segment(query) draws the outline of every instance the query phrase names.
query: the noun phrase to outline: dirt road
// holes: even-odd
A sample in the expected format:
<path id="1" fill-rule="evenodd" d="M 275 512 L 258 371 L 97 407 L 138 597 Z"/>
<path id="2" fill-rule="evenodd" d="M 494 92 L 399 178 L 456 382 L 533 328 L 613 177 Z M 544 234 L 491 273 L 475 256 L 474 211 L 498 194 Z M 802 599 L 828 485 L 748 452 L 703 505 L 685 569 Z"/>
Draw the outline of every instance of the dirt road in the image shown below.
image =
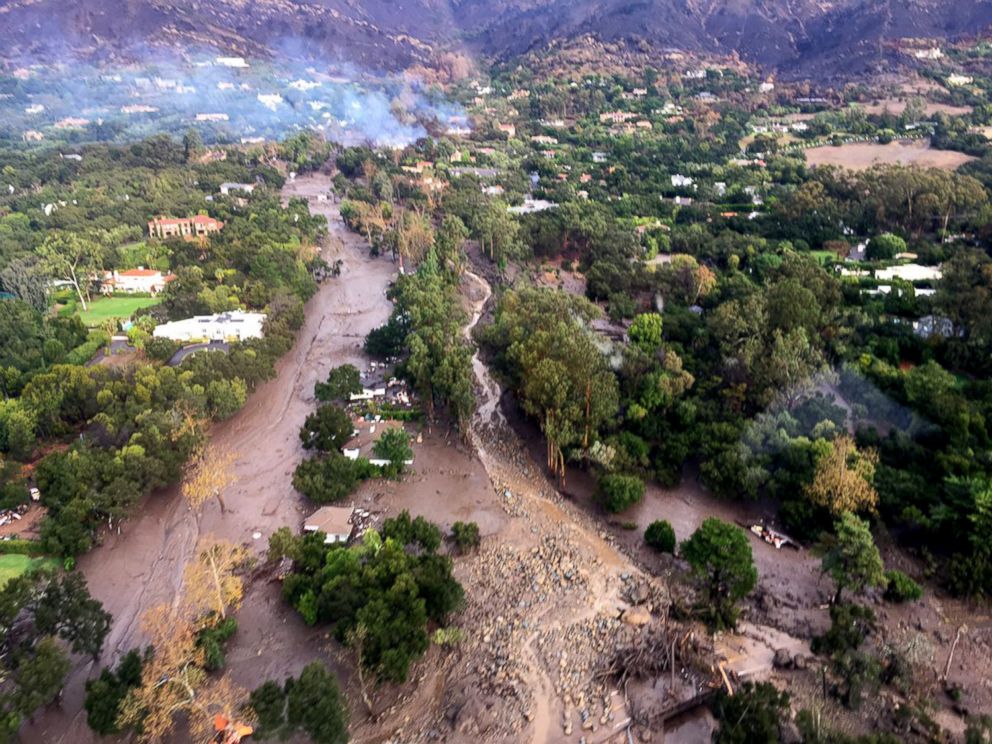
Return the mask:
<path id="1" fill-rule="evenodd" d="M 390 260 L 370 258 L 361 239 L 344 228 L 336 203 L 316 200 L 330 188 L 330 178 L 318 175 L 297 178 L 283 189 L 284 200 L 294 196 L 308 198 L 313 212 L 327 216 L 331 236 L 324 250 L 325 260 L 343 260 L 342 275 L 325 283 L 307 305 L 305 323 L 292 350 L 278 364 L 276 378 L 256 389 L 241 412 L 210 432 L 213 445 L 236 453 L 235 481 L 224 496 L 229 512 L 222 515 L 216 502 L 207 503 L 199 519 L 187 508 L 176 487 L 149 497 L 134 518 L 78 562 L 92 593 L 115 618 L 101 659 L 75 668 L 67 684 L 61 709 L 49 710 L 21 733 L 24 742 L 95 742 L 82 710 L 85 680 L 141 642 L 140 614 L 151 605 L 176 599 L 183 571 L 200 536 L 211 534 L 233 541 L 251 543 L 263 552 L 269 535 L 281 525 L 297 525 L 305 515 L 302 498 L 293 490 L 289 477 L 302 456 L 297 432 L 314 405 L 313 386 L 333 365 L 362 362 L 361 342 L 366 333 L 387 319 L 392 306 L 383 296 L 396 269 Z M 232 673 L 250 687 L 269 677 L 279 677 L 313 659 L 315 632 L 306 629 L 282 603 L 275 587 L 252 587 L 238 616 L 240 628 L 228 651 Z"/>

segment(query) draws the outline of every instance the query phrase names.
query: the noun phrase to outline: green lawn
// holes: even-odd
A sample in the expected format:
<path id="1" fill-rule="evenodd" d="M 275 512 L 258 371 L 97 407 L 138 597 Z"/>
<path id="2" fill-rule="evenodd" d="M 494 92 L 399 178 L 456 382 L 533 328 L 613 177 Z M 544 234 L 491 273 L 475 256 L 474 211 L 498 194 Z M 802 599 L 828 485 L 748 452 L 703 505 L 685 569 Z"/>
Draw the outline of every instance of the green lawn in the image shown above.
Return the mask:
<path id="1" fill-rule="evenodd" d="M 29 556 L 20 554 L 4 554 L 0 556 L 0 588 L 4 587 L 9 579 L 15 578 L 26 572 L 31 567 L 47 563 L 55 564 L 51 558 L 33 558 Z"/>
<path id="2" fill-rule="evenodd" d="M 83 323 L 90 327 L 99 327 L 108 319 L 128 319 L 136 310 L 155 305 L 161 301 L 157 298 L 145 297 L 99 297 L 90 302 L 86 311 L 80 311 L 79 316 Z"/>

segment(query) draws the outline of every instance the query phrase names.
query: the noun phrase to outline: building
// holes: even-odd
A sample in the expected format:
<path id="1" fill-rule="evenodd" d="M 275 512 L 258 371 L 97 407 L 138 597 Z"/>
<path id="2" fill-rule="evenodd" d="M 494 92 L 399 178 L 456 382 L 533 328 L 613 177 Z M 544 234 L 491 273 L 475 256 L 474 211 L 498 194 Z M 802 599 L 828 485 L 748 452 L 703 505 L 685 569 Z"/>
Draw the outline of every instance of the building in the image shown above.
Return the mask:
<path id="1" fill-rule="evenodd" d="M 926 266 L 911 263 L 899 265 L 877 270 L 874 277 L 880 281 L 889 281 L 893 279 L 900 279 L 908 282 L 931 281 L 936 281 L 940 279 L 942 275 L 940 267 Z"/>
<path id="2" fill-rule="evenodd" d="M 354 511 L 352 507 L 325 506 L 319 509 L 303 522 L 303 531 L 308 533 L 321 532 L 325 534 L 324 544 L 348 543 L 354 529 L 352 518 Z"/>
<path id="3" fill-rule="evenodd" d="M 164 239 L 179 237 L 189 240 L 206 237 L 210 234 L 218 232 L 223 228 L 224 223 L 206 215 L 199 215 L 189 218 L 172 218 L 161 216 L 154 218 L 148 222 L 149 237 Z"/>
<path id="4" fill-rule="evenodd" d="M 267 316 L 263 313 L 237 311 L 194 317 L 158 325 L 153 332 L 153 337 L 166 338 L 182 343 L 212 341 L 242 341 L 263 336 L 263 326 Z"/>
<path id="5" fill-rule="evenodd" d="M 515 137 L 516 133 L 516 129 L 514 124 L 497 124 L 497 130 L 508 135 L 511 138 Z"/>
<path id="6" fill-rule="evenodd" d="M 220 183 L 219 189 L 221 194 L 226 195 L 230 194 L 233 191 L 239 191 L 250 194 L 255 190 L 255 184 L 231 182 Z"/>
<path id="7" fill-rule="evenodd" d="M 102 280 L 100 289 L 102 293 L 109 294 L 114 292 L 133 293 L 144 293 L 154 295 L 163 290 L 167 283 L 175 278 L 173 274 L 164 275 L 159 271 L 140 267 L 130 270 L 106 272 Z"/>
<path id="8" fill-rule="evenodd" d="M 508 207 L 508 212 L 516 215 L 527 214 L 531 214 L 555 208 L 558 205 L 546 200 L 534 199 L 526 198 L 522 205 Z"/>
<path id="9" fill-rule="evenodd" d="M 611 122 L 609 123 L 619 124 L 638 117 L 638 114 L 630 112 L 620 111 L 613 111 L 611 112 L 601 113 L 598 120 L 602 123 Z"/>

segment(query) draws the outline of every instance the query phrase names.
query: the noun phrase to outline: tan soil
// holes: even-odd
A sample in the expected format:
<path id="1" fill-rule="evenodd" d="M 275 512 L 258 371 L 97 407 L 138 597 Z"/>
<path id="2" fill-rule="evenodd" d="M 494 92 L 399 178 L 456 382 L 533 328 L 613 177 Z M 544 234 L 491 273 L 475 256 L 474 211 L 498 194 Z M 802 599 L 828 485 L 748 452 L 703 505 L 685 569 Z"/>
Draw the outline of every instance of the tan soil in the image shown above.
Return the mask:
<path id="1" fill-rule="evenodd" d="M 908 101 L 903 99 L 884 99 L 875 103 L 869 104 L 857 104 L 867 113 L 873 115 L 879 115 L 886 112 L 896 116 L 901 115 L 907 106 Z M 973 109 L 969 106 L 957 106 L 939 103 L 926 102 L 924 111 L 926 116 L 932 116 L 938 113 L 942 113 L 952 116 L 957 116 L 971 113 Z"/>
<path id="2" fill-rule="evenodd" d="M 852 143 L 839 146 L 822 146 L 805 150 L 806 158 L 809 165 L 814 166 L 827 165 L 838 166 L 855 170 L 865 170 L 877 164 L 900 164 L 953 170 L 976 158 L 959 152 L 942 150 L 931 148 L 927 141 L 895 141 L 885 145 L 874 143 Z"/>

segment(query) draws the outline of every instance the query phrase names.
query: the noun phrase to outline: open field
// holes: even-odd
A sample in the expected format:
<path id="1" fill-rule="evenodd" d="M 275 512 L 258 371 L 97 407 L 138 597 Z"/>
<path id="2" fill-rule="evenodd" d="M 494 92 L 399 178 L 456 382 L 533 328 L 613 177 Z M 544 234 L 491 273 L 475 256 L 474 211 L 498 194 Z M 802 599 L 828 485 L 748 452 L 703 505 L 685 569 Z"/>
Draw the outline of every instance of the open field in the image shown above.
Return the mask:
<path id="1" fill-rule="evenodd" d="M 878 115 L 887 112 L 893 115 L 901 115 L 907 104 L 907 100 L 891 99 L 884 99 L 875 103 L 869 104 L 858 104 L 867 114 Z M 942 113 L 952 116 L 957 116 L 972 113 L 972 106 L 955 106 L 946 104 L 927 102 L 925 106 L 925 116 L 932 116 L 938 113 Z"/>
<path id="2" fill-rule="evenodd" d="M 877 164 L 900 164 L 953 170 L 976 158 L 959 152 L 934 149 L 925 141 L 914 141 L 908 142 L 896 141 L 885 145 L 874 143 L 854 143 L 837 146 L 823 146 L 809 149 L 805 151 L 807 161 L 810 166 L 831 165 L 856 170 L 865 170 Z"/>
<path id="3" fill-rule="evenodd" d="M 28 571 L 32 567 L 49 563 L 53 563 L 52 559 L 46 558 L 33 558 L 27 555 L 15 554 L 0 555 L 0 588 L 4 587 L 9 580 L 17 577 Z"/>
<path id="4" fill-rule="evenodd" d="M 127 319 L 137 310 L 156 305 L 161 301 L 157 298 L 147 297 L 99 297 L 89 303 L 87 310 L 79 312 L 79 317 L 84 324 L 91 327 L 99 326 L 108 319 Z"/>

